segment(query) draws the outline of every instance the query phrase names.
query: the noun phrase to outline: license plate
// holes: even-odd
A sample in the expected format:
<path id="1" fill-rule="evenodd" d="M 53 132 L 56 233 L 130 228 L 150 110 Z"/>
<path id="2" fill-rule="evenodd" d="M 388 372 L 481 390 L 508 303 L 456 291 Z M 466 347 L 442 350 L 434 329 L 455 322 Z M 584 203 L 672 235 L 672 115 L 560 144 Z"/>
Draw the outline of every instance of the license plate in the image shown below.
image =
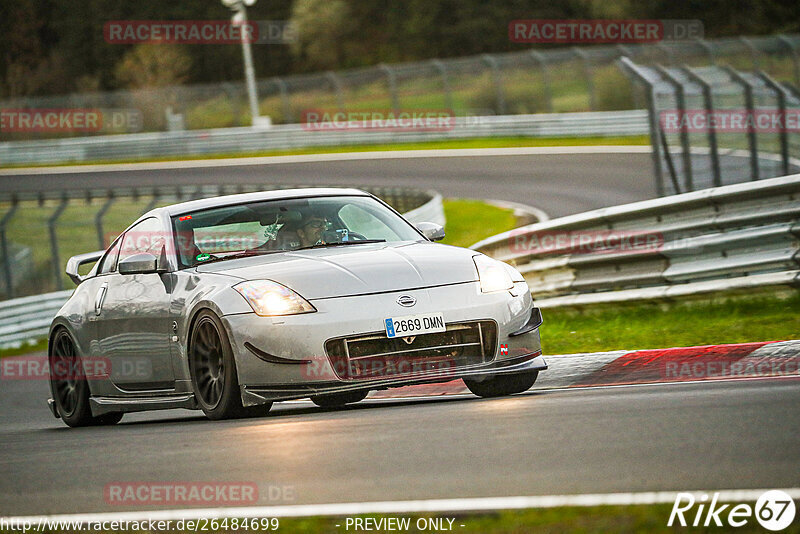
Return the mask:
<path id="1" fill-rule="evenodd" d="M 412 315 L 385 319 L 385 326 L 388 339 L 389 338 L 413 336 L 422 334 L 440 332 L 446 331 L 446 327 L 441 313 L 431 313 L 427 314 Z"/>

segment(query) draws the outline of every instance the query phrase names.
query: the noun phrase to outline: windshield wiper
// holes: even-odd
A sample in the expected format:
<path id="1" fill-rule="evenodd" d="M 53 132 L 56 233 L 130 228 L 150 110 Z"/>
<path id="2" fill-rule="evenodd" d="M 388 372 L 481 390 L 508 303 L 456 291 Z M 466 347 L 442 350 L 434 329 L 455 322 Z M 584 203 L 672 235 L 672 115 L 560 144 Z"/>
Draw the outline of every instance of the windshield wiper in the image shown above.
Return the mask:
<path id="1" fill-rule="evenodd" d="M 338 242 L 326 243 L 321 243 L 313 245 L 292 249 L 291 251 L 305 250 L 319 248 L 326 248 L 338 246 L 342 246 L 362 244 L 382 243 L 387 241 L 384 239 L 367 239 L 365 240 L 359 240 Z"/>
<path id="2" fill-rule="evenodd" d="M 271 254 L 279 252 L 287 252 L 284 250 L 245 250 L 223 256 L 219 256 L 212 254 L 209 259 L 202 261 L 195 260 L 194 266 L 199 266 L 224 260 L 241 258 L 253 256 Z"/>

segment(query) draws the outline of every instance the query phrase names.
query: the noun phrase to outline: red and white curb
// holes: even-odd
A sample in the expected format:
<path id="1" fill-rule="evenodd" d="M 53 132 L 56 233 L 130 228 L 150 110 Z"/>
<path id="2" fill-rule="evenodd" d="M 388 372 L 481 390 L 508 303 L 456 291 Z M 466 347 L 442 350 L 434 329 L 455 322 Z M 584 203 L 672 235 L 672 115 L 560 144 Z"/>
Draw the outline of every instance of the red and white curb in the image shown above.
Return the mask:
<path id="1" fill-rule="evenodd" d="M 631 351 L 627 350 L 561 355 L 544 355 L 549 369 L 541 373 L 533 389 L 543 389 L 657 383 L 684 382 L 706 380 L 760 378 L 772 377 L 800 376 L 800 340 L 715 345 Z M 460 394 L 469 392 L 461 381 L 457 380 L 444 384 L 412 386 L 372 393 L 369 398 L 397 398 Z"/>

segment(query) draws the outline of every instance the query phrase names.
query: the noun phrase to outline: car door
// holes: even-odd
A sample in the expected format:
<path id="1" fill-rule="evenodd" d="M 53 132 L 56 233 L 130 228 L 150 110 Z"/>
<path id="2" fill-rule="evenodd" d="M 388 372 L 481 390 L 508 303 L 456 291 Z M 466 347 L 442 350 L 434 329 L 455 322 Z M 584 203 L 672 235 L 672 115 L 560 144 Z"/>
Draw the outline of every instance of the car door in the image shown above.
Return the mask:
<path id="1" fill-rule="evenodd" d="M 95 304 L 98 356 L 108 359 L 111 367 L 110 380 L 117 388 L 129 391 L 160 389 L 172 389 L 174 385 L 174 375 L 170 351 L 172 331 L 170 275 L 165 273 L 129 274 L 121 275 L 115 265 L 112 271 L 102 276 L 103 282 L 97 291 Z M 147 253 L 160 257 L 167 233 L 158 218 L 153 217 L 141 221 L 129 229 L 122 238 L 117 263 L 134 254 Z"/>

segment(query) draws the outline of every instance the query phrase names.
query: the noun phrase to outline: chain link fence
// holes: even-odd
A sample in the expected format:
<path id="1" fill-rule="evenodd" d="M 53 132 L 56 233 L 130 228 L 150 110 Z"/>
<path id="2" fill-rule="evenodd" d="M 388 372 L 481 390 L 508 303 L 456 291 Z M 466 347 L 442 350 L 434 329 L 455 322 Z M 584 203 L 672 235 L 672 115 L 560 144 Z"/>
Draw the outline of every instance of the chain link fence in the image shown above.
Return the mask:
<path id="1" fill-rule="evenodd" d="M 273 123 L 299 123 L 305 110 L 317 110 L 353 112 L 371 110 L 447 110 L 458 116 L 625 110 L 644 108 L 646 96 L 614 63 L 624 55 L 639 63 L 699 65 L 717 64 L 764 71 L 777 80 L 800 85 L 800 67 L 798 63 L 800 35 L 767 36 L 635 45 L 609 45 L 535 50 L 387 65 L 348 70 L 262 79 L 257 84 L 260 113 L 271 118 Z M 244 81 L 223 83 L 16 99 L 0 102 L 0 109 L 78 109 L 133 110 L 139 118 L 135 126 L 136 131 L 163 131 L 171 129 L 202 129 L 249 126 L 251 121 Z M 49 133 L 0 132 L 0 140 L 17 140 L 70 135 Z"/>

